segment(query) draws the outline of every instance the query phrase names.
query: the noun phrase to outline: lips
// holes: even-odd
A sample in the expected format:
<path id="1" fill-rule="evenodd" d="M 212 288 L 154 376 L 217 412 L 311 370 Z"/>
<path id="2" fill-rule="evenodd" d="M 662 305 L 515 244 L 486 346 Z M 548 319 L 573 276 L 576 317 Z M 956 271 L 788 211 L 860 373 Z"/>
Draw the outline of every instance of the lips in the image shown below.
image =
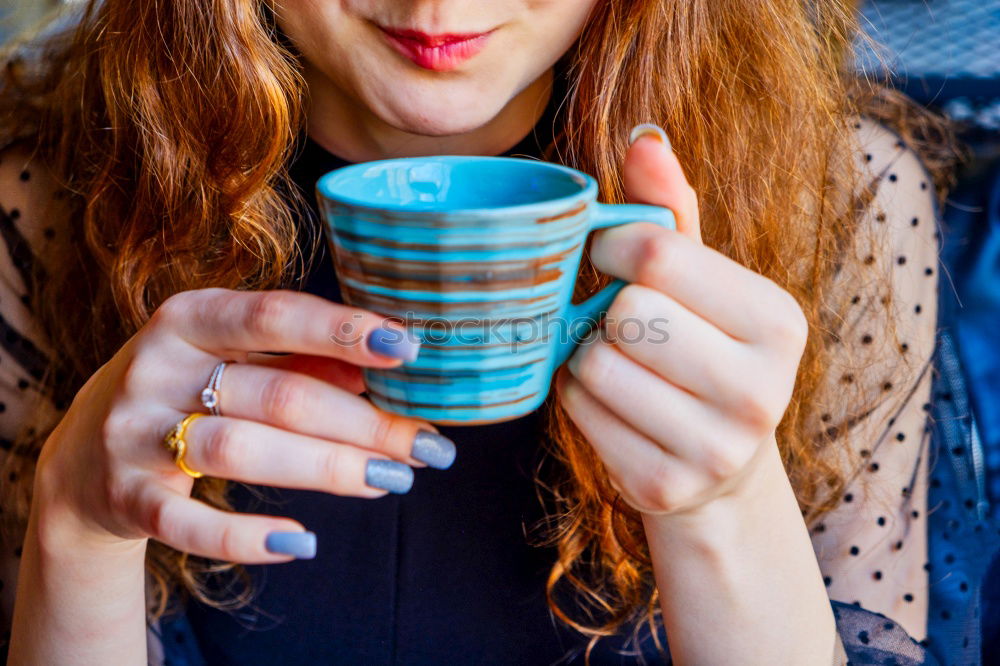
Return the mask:
<path id="1" fill-rule="evenodd" d="M 454 70 L 484 49 L 492 31 L 480 33 L 446 34 L 433 35 L 413 30 L 378 27 L 394 49 L 420 67 L 428 70 L 441 72 Z"/>

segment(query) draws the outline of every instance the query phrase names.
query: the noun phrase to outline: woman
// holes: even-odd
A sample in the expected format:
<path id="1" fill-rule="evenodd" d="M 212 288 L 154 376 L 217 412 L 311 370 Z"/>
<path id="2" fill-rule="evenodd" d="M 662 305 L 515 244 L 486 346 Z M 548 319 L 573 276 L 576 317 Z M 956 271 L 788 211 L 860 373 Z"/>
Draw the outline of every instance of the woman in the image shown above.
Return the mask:
<path id="1" fill-rule="evenodd" d="M 673 659 L 681 663 L 839 663 L 862 642 L 903 663 L 922 663 L 927 611 L 925 411 L 934 334 L 936 267 L 934 185 L 914 153 L 850 102 L 843 47 L 853 36 L 851 15 L 838 2 L 671 0 L 656 2 L 438 2 L 371 0 L 200 3 L 103 1 L 88 4 L 74 33 L 53 39 L 40 68 L 17 62 L 8 67 L 0 176 L 9 264 L 0 306 L 7 330 L 6 515 L 19 566 L 9 663 L 137 663 L 148 658 L 214 663 L 551 663 L 561 659 L 620 664 L 623 639 L 633 661 Z M 416 351 L 405 345 L 338 346 L 329 335 L 351 317 L 373 332 L 384 318 L 342 305 L 310 199 L 319 174 L 352 161 L 441 153 L 524 154 L 569 163 L 597 176 L 604 199 L 665 205 L 677 214 L 677 233 L 638 223 L 597 236 L 580 279 L 587 291 L 612 275 L 631 282 L 608 311 L 606 337 L 588 340 L 559 374 L 548 414 L 478 428 L 444 428 L 379 412 L 360 395 L 359 367 L 393 367 Z M 201 391 L 224 360 L 216 414 L 189 422 L 180 466 L 160 443 L 187 414 L 209 412 Z M 613 322 L 669 320 L 668 344 L 626 343 Z M 178 597 L 186 601 L 184 614 L 164 613 Z"/>

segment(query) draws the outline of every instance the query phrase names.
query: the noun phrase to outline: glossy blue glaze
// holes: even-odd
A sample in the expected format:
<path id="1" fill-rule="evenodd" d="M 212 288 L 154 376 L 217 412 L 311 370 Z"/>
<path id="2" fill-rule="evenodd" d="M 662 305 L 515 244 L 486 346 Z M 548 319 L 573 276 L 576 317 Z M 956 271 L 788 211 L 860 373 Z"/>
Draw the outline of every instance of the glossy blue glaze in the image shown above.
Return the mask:
<path id="1" fill-rule="evenodd" d="M 596 203 L 597 185 L 592 177 L 571 168 L 539 161 L 501 157 L 442 156 L 388 160 L 357 164 L 333 171 L 318 181 L 317 192 L 345 301 L 352 305 L 400 319 L 422 342 L 417 359 L 391 370 L 365 369 L 365 380 L 371 400 L 382 408 L 439 423 L 489 423 L 515 418 L 538 408 L 547 395 L 554 370 L 563 363 L 607 308 L 623 285 L 619 280 L 581 304 L 570 303 L 586 237 L 592 230 L 644 219 L 674 229 L 673 213 L 661 207 L 628 204 L 610 205 Z"/>

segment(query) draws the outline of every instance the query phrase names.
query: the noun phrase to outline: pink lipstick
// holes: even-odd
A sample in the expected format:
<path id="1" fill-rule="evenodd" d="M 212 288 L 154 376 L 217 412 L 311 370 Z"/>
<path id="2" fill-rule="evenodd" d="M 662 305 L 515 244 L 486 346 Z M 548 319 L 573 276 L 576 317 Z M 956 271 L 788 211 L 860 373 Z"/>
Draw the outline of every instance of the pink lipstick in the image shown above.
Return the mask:
<path id="1" fill-rule="evenodd" d="M 443 34 L 432 35 L 414 30 L 394 29 L 378 26 L 391 46 L 398 52 L 422 68 L 434 71 L 449 71 L 456 68 L 482 51 L 492 31 L 483 33 Z"/>

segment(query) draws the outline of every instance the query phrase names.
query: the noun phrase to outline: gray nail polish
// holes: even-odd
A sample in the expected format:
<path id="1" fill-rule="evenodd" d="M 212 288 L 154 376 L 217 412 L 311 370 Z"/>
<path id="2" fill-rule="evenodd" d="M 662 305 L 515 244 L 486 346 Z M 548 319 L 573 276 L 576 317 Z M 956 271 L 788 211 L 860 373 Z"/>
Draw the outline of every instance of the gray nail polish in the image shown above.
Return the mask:
<path id="1" fill-rule="evenodd" d="M 394 461 L 378 459 L 371 459 L 367 462 L 365 480 L 367 485 L 389 491 L 398 494 L 408 493 L 412 485 L 414 476 L 412 468 L 408 465 Z"/>
<path id="2" fill-rule="evenodd" d="M 370 350 L 376 353 L 393 358 L 398 358 L 407 361 L 412 361 L 417 358 L 420 346 L 420 341 L 407 332 L 396 329 L 380 327 L 371 331 L 367 340 L 367 345 Z"/>
<path id="3" fill-rule="evenodd" d="M 299 559 L 312 559 L 316 552 L 316 535 L 312 532 L 293 532 L 273 531 L 266 536 L 265 547 L 271 553 L 285 554 L 292 555 Z"/>
<path id="4" fill-rule="evenodd" d="M 440 469 L 446 469 L 451 466 L 456 457 L 456 446 L 451 440 L 439 434 L 425 430 L 419 430 L 414 440 L 411 455 L 418 460 L 432 467 Z"/>

